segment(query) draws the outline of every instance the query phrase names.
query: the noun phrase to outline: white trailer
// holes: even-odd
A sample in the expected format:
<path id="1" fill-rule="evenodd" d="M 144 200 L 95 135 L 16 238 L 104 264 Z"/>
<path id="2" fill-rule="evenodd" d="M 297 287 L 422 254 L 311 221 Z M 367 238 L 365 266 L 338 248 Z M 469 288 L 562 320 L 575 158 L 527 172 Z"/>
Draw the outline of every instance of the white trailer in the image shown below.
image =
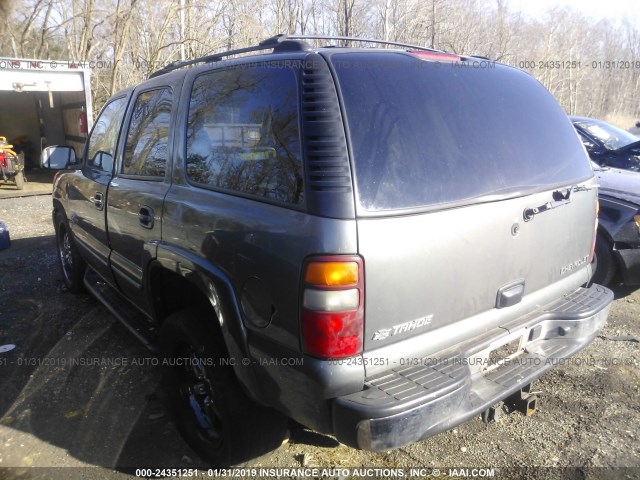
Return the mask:
<path id="1" fill-rule="evenodd" d="M 38 167 L 42 149 L 48 145 L 68 145 L 74 147 L 77 153 L 81 154 L 92 120 L 92 105 L 90 85 L 90 69 L 84 65 L 73 62 L 8 58 L 0 58 L 0 136 L 6 137 L 7 141 L 13 145 L 15 150 L 24 152 L 26 169 Z"/>

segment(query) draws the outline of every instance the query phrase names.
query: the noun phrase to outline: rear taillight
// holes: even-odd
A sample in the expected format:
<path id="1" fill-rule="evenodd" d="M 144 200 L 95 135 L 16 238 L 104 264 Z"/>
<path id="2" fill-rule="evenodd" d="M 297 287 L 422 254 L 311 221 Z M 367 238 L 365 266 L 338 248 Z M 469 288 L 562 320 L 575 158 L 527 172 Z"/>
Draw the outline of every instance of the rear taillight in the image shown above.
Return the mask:
<path id="1" fill-rule="evenodd" d="M 589 256 L 589 263 L 593 262 L 595 253 L 595 249 L 597 234 L 598 221 L 599 207 L 599 202 L 596 198 L 596 216 L 594 230 L 592 240 L 591 250 Z"/>
<path id="2" fill-rule="evenodd" d="M 364 288 L 363 263 L 361 257 L 347 256 L 314 257 L 305 266 L 303 277 L 301 319 L 303 351 L 311 356 L 327 359 L 350 357 L 362 353 L 364 320 Z"/>

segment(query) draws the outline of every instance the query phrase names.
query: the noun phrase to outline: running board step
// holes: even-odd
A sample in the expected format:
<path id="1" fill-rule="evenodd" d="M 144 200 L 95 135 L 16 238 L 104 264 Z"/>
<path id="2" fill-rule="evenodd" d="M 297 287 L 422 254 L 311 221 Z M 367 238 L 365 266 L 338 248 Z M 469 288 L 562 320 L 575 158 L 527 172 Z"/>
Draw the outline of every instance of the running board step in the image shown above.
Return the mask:
<path id="1" fill-rule="evenodd" d="M 152 352 L 157 353 L 157 332 L 145 315 L 134 307 L 123 297 L 103 280 L 93 269 L 87 268 L 84 279 L 84 283 L 88 290 L 139 340 Z"/>

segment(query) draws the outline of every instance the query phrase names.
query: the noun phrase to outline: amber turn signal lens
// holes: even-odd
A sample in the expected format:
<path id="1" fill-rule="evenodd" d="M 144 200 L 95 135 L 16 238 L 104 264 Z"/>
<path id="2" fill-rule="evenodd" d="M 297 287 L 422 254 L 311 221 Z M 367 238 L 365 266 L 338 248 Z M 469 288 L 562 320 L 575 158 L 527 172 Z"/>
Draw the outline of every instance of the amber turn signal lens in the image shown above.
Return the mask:
<path id="1" fill-rule="evenodd" d="M 305 276 L 305 282 L 312 285 L 321 286 L 341 286 L 356 285 L 358 282 L 358 264 L 355 262 L 312 262 L 307 265 Z"/>

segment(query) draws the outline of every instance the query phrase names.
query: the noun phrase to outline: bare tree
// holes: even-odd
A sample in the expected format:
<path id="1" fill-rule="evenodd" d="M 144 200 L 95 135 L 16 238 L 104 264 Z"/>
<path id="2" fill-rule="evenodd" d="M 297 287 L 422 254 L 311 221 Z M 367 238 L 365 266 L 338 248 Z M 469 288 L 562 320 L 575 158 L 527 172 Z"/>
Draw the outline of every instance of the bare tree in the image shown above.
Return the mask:
<path id="1" fill-rule="evenodd" d="M 129 40 L 129 34 L 133 17 L 135 8 L 138 0 L 116 0 L 115 12 L 112 21 L 115 33 L 112 38 L 113 58 L 113 68 L 111 76 L 110 91 L 111 96 L 127 82 L 122 82 L 119 76 L 123 68 L 123 62 Z"/>
<path id="2" fill-rule="evenodd" d="M 338 4 L 337 15 L 337 22 L 338 32 L 337 32 L 339 36 L 352 36 L 352 25 L 355 2 L 355 0 L 339 0 Z"/>
<path id="3" fill-rule="evenodd" d="M 640 27 L 632 22 L 595 21 L 569 8 L 549 10 L 545 18 L 536 21 L 510 9 L 507 0 L 232 0 L 223 3 L 206 0 L 92 0 L 24 0 L 17 3 L 0 0 L 0 54 L 7 56 L 79 60 L 103 60 L 111 69 L 93 72 L 93 87 L 97 105 L 123 86 L 137 82 L 168 63 L 183 58 L 191 58 L 253 44 L 276 33 L 292 33 L 371 37 L 420 44 L 461 54 L 479 54 L 525 69 L 537 78 L 554 94 L 569 113 L 595 116 L 640 117 L 640 67 Z"/>

